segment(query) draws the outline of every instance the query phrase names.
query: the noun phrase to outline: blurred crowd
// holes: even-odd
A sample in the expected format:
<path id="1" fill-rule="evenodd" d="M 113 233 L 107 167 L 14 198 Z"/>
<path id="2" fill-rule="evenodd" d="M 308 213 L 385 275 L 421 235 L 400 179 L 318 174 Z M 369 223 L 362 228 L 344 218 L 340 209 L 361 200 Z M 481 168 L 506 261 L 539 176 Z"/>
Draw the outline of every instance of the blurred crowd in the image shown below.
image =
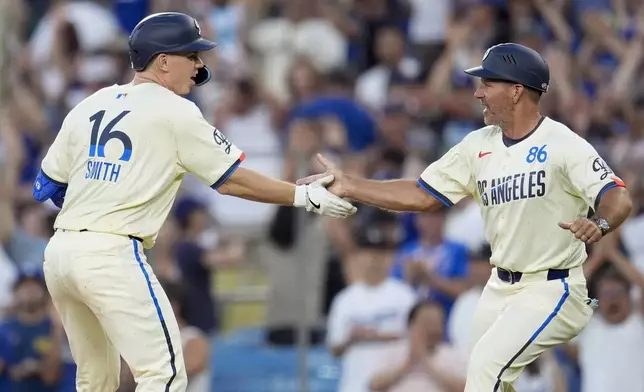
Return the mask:
<path id="1" fill-rule="evenodd" d="M 417 177 L 423 169 L 483 123 L 480 104 L 472 97 L 477 82 L 461 71 L 479 63 L 488 46 L 512 40 L 540 51 L 550 64 L 552 85 L 542 101 L 542 113 L 564 123 L 591 142 L 630 190 L 635 202 L 634 213 L 621 228 L 590 248 L 585 268 L 592 297 L 600 301 L 590 325 L 571 344 L 549 351 L 522 373 L 515 387 L 518 392 L 644 392 L 644 300 L 639 293 L 644 286 L 644 66 L 644 2 L 635 0 L 0 0 L 0 330 L 0 391 L 74 391 L 74 367 L 60 322 L 49 304 L 42 276 L 43 250 L 52 234 L 57 208 L 49 203 L 38 205 L 31 198 L 31 188 L 41 160 L 67 112 L 81 100 L 104 86 L 131 81 L 132 73 L 127 56 L 127 36 L 137 22 L 151 12 L 182 11 L 197 17 L 203 34 L 218 42 L 217 48 L 201 57 L 215 71 L 212 81 L 187 96 L 201 108 L 206 118 L 247 154 L 243 166 L 290 181 L 321 170 L 312 157 L 322 151 L 349 172 L 376 179 Z M 267 275 L 263 345 L 293 347 L 298 322 L 310 328 L 310 343 L 337 359 L 340 369 L 334 391 L 463 391 L 469 321 L 490 271 L 489 255 L 478 207 L 471 198 L 436 213 L 394 214 L 364 206 L 349 220 L 330 220 L 285 208 L 221 196 L 189 175 L 148 259 L 166 288 L 180 322 L 191 392 L 245 390 L 216 384 L 218 368 L 211 342 L 225 339 L 225 305 L 214 282 L 218 272 L 253 267 Z M 121 392 L 133 390 L 133 380 L 124 364 Z M 267 386 L 251 390 L 262 392 L 274 391 Z"/>

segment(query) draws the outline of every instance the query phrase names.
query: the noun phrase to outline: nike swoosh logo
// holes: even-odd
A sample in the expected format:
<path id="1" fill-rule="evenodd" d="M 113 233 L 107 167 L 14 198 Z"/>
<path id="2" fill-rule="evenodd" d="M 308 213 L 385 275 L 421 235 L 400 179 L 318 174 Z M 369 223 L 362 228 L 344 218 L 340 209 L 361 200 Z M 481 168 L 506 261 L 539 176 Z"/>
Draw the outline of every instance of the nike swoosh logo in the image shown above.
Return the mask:
<path id="1" fill-rule="evenodd" d="M 478 157 L 481 158 L 492 153 L 493 152 L 479 152 Z"/>
<path id="2" fill-rule="evenodd" d="M 320 209 L 320 204 L 317 204 L 313 202 L 310 198 L 311 197 L 307 195 L 308 200 L 311 204 L 311 205 L 317 209 Z"/>

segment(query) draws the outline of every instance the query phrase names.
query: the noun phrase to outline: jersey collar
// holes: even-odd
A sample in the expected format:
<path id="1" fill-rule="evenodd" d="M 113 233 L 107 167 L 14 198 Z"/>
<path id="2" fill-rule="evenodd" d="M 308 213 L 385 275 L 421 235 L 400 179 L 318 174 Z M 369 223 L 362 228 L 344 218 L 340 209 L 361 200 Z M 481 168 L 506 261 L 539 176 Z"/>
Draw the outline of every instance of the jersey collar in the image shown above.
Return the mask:
<path id="1" fill-rule="evenodd" d="M 546 117 L 547 116 L 541 116 L 541 117 L 535 127 L 527 134 L 526 135 L 519 139 L 512 139 L 508 137 L 504 134 L 502 134 L 502 140 L 504 144 L 506 147 L 510 147 L 526 139 L 532 135 L 540 126 Z"/>

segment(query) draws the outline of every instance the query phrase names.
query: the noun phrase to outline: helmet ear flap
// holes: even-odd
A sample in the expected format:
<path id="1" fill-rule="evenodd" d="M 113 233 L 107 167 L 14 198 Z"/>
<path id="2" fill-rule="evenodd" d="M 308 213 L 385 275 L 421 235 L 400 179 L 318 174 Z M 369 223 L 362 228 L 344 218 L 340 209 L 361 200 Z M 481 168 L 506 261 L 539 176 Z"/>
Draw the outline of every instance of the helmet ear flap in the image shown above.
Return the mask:
<path id="1" fill-rule="evenodd" d="M 207 66 L 202 66 L 204 67 L 199 68 L 197 73 L 195 77 L 193 77 L 194 83 L 195 81 L 196 86 L 200 86 L 208 82 L 211 78 L 212 74 L 210 70 Z"/>

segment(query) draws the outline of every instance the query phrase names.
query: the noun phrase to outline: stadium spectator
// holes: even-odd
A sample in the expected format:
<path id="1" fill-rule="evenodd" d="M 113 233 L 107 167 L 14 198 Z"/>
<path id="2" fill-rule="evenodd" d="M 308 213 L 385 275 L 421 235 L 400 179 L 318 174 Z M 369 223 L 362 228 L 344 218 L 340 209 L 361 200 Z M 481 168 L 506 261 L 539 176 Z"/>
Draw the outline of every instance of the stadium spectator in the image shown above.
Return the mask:
<path id="1" fill-rule="evenodd" d="M 553 350 L 547 350 L 534 362 L 527 366 L 523 373 L 518 378 L 514 386 L 516 391 L 527 392 L 566 392 L 568 389 L 562 372 L 557 363 Z"/>
<path id="2" fill-rule="evenodd" d="M 470 287 L 457 298 L 448 317 L 447 330 L 448 339 L 454 346 L 464 357 L 468 357 L 471 349 L 470 344 L 470 328 L 478 301 L 486 284 L 490 278 L 491 270 L 489 262 L 491 255 L 491 250 L 488 244 L 480 248 L 476 253 L 471 253 L 470 257 L 468 280 Z"/>
<path id="3" fill-rule="evenodd" d="M 179 283 L 165 282 L 162 284 L 167 294 L 178 322 L 180 330 L 182 342 L 182 348 L 184 353 L 186 370 L 188 377 L 188 386 L 186 392 L 210 392 L 210 378 L 209 353 L 210 349 L 207 335 L 200 329 L 187 323 L 184 310 L 186 305 L 185 286 Z"/>
<path id="4" fill-rule="evenodd" d="M 391 80 L 396 78 L 400 81 L 406 81 L 410 83 L 418 81 L 422 71 L 420 62 L 413 57 L 405 55 L 405 40 L 404 33 L 394 26 L 379 29 L 376 35 L 375 48 L 378 63 L 357 78 L 355 93 L 357 99 L 375 111 L 381 110 L 386 103 Z"/>
<path id="5" fill-rule="evenodd" d="M 376 359 L 391 343 L 403 338 L 406 330 L 406 319 L 411 308 L 416 301 L 416 295 L 410 287 L 402 282 L 388 277 L 388 272 L 391 261 L 392 244 L 378 227 L 374 227 L 358 240 L 358 251 L 352 262 L 357 270 L 355 281 L 339 293 L 332 302 L 327 325 L 327 345 L 334 356 L 341 358 L 342 364 L 342 377 L 340 381 L 339 392 L 367 392 L 370 378 L 377 364 Z"/>
<path id="6" fill-rule="evenodd" d="M 174 210 L 174 217 L 179 228 L 178 240 L 174 246 L 173 253 L 180 279 L 191 283 L 186 289 L 186 299 L 182 309 L 186 321 L 189 325 L 199 328 L 204 334 L 213 334 L 218 326 L 217 307 L 212 292 L 212 274 L 217 267 L 233 265 L 243 260 L 244 254 L 243 244 L 236 241 L 227 243 L 213 227 L 205 205 L 194 199 L 187 197 L 178 200 Z"/>
<path id="7" fill-rule="evenodd" d="M 411 310 L 408 318 L 409 336 L 384 350 L 380 353 L 378 369 L 370 380 L 370 387 L 372 391 L 406 392 L 459 392 L 465 388 L 465 357 L 453 346 L 444 342 L 444 335 L 445 315 L 442 304 L 437 302 L 426 301 L 416 304 Z"/>
<path id="8" fill-rule="evenodd" d="M 51 317 L 51 306 L 42 273 L 23 270 L 19 276 L 14 287 L 14 305 L 12 314 L 0 327 L 0 334 L 3 340 L 9 343 L 2 355 L 1 361 L 5 364 L 10 392 L 55 392 L 59 390 L 63 368 L 63 364 L 61 356 L 65 338 L 63 327 L 58 316 Z"/>
<path id="9" fill-rule="evenodd" d="M 418 215 L 416 220 L 419 236 L 416 242 L 407 245 L 398 251 L 392 269 L 392 274 L 395 278 L 402 279 L 415 288 L 420 297 L 437 300 L 442 306 L 448 316 L 454 300 L 468 289 L 469 285 L 466 280 L 468 272 L 468 250 L 463 244 L 445 240 L 444 233 L 446 211 L 442 209 L 436 212 L 426 212 Z"/>

